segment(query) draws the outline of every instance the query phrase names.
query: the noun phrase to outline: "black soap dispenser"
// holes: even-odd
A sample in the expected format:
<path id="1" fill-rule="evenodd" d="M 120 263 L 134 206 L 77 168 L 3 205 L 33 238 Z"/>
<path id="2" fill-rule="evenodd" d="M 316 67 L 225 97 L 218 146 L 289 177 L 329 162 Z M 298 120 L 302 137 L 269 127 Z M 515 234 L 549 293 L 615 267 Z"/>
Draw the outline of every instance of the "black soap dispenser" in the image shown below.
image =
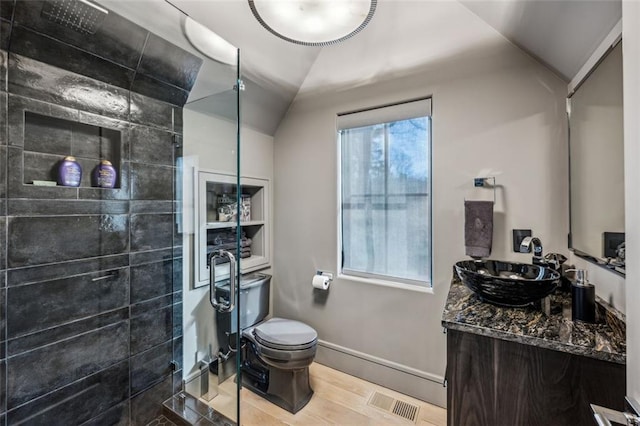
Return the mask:
<path id="1" fill-rule="evenodd" d="M 572 321 L 582 321 L 592 323 L 596 323 L 595 289 L 594 285 L 588 282 L 587 277 L 587 270 L 575 269 L 575 281 L 571 283 L 572 305 Z"/>

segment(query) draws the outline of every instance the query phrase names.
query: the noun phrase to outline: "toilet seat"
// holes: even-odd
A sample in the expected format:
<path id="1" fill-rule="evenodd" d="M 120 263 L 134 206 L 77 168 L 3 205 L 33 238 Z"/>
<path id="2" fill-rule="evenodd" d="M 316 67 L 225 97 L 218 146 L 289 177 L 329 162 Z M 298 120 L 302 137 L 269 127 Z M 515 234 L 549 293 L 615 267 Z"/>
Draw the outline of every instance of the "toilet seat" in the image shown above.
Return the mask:
<path id="1" fill-rule="evenodd" d="M 298 321 L 280 318 L 273 318 L 246 329 L 243 332 L 243 336 L 248 339 L 264 363 L 285 370 L 304 368 L 311 364 L 315 356 L 317 345 L 317 332 L 310 326 Z"/>
<path id="2" fill-rule="evenodd" d="M 272 318 L 260 324 L 253 328 L 252 333 L 258 343 L 272 349 L 288 351 L 305 350 L 315 346 L 317 342 L 317 332 L 308 325 L 298 321 L 279 318 Z"/>

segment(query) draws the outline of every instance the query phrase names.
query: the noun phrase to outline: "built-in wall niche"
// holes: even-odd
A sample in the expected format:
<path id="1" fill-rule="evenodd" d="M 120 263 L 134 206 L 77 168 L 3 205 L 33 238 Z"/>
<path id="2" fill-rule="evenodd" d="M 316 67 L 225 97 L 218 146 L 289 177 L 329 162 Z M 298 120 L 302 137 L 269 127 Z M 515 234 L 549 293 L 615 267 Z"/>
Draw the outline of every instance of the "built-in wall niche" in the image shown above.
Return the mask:
<path id="1" fill-rule="evenodd" d="M 122 153 L 122 137 L 120 131 L 103 127 L 38 114 L 25 110 L 24 144 L 23 157 L 23 184 L 32 185 L 34 181 L 58 181 L 58 166 L 65 156 L 73 156 L 82 168 L 82 176 L 80 187 L 93 187 L 92 177 L 94 169 L 99 165 L 101 160 L 107 160 L 111 162 L 116 171 L 117 178 L 115 188 L 120 188 L 121 184 L 120 176 Z"/>
<path id="2" fill-rule="evenodd" d="M 200 170 L 198 174 L 198 187 L 196 192 L 196 222 L 198 226 L 196 245 L 196 265 L 197 277 L 194 288 L 209 284 L 209 268 L 207 264 L 208 254 L 219 249 L 230 250 L 239 260 L 241 273 L 247 273 L 270 266 L 269 219 L 269 180 L 260 178 L 240 177 L 240 186 L 241 212 L 240 221 L 237 220 L 237 208 L 238 180 L 237 176 Z M 216 279 L 223 280 L 228 278 L 228 265 L 216 266 Z M 242 237 L 240 244 L 240 253 L 237 254 L 236 239 L 238 224 Z"/>
<path id="3" fill-rule="evenodd" d="M 231 209 L 232 217 L 225 215 L 224 208 L 225 205 L 237 207 L 237 194 L 236 185 L 222 182 L 206 181 L 206 210 L 207 214 L 206 219 L 207 223 L 211 226 L 226 226 L 223 222 L 232 222 L 236 220 L 235 213 L 235 209 Z M 264 224 L 264 198 L 265 192 L 264 181 L 259 181 L 260 186 L 245 184 L 241 184 L 241 212 L 240 223 L 252 222 Z"/>

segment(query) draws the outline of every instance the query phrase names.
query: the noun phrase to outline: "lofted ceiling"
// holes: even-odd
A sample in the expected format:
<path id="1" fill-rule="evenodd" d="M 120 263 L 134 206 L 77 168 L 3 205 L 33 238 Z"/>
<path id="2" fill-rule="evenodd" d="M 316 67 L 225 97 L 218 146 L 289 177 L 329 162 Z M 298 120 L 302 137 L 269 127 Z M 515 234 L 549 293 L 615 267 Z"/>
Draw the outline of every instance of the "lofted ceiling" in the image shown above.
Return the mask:
<path id="1" fill-rule="evenodd" d="M 370 24 L 353 39 L 340 44 L 321 48 L 296 45 L 277 38 L 262 28 L 253 16 L 246 0 L 97 0 L 103 5 L 183 48 L 201 56 L 188 42 L 181 31 L 185 14 L 203 24 L 240 49 L 243 79 L 247 87 L 242 96 L 242 123 L 261 132 L 273 135 L 292 101 L 298 94 L 356 84 L 362 84 L 413 69 L 481 42 L 473 39 L 473 27 L 487 25 L 544 64 L 567 82 L 572 79 L 606 36 L 621 18 L 621 0 L 378 0 L 378 7 Z M 231 118 L 235 115 L 234 91 L 235 68 L 206 59 L 190 96 L 187 108 Z M 340 57 L 361 55 L 364 66 L 350 69 L 340 69 Z M 322 54 L 335 59 L 335 71 L 326 76 L 326 66 L 319 70 L 313 66 Z"/>
<path id="2" fill-rule="evenodd" d="M 615 25 L 622 18 L 622 4 L 620 0 L 562 0 L 556 1 L 546 0 L 506 1 L 460 0 L 461 3 L 512 42 L 535 57 L 554 71 L 567 81 L 572 79 Z"/>

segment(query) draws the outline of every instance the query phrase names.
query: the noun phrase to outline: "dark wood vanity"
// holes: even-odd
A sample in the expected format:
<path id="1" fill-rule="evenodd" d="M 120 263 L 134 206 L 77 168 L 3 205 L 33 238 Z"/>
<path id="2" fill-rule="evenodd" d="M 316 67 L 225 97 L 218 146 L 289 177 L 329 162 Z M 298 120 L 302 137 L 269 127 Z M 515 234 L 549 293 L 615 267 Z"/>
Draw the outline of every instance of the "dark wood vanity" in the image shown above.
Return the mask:
<path id="1" fill-rule="evenodd" d="M 535 307 L 505 308 L 482 302 L 455 277 L 452 283 L 441 322 L 447 331 L 447 402 L 448 426 L 513 425 L 569 426 L 595 424 L 589 404 L 591 403 L 623 411 L 626 386 L 625 371 L 626 354 L 624 316 L 601 301 L 598 308 L 599 321 L 595 324 L 573 322 L 569 313 L 567 319 L 567 302 L 570 307 L 570 296 L 562 293 L 551 296 L 552 315 L 547 316 Z"/>

